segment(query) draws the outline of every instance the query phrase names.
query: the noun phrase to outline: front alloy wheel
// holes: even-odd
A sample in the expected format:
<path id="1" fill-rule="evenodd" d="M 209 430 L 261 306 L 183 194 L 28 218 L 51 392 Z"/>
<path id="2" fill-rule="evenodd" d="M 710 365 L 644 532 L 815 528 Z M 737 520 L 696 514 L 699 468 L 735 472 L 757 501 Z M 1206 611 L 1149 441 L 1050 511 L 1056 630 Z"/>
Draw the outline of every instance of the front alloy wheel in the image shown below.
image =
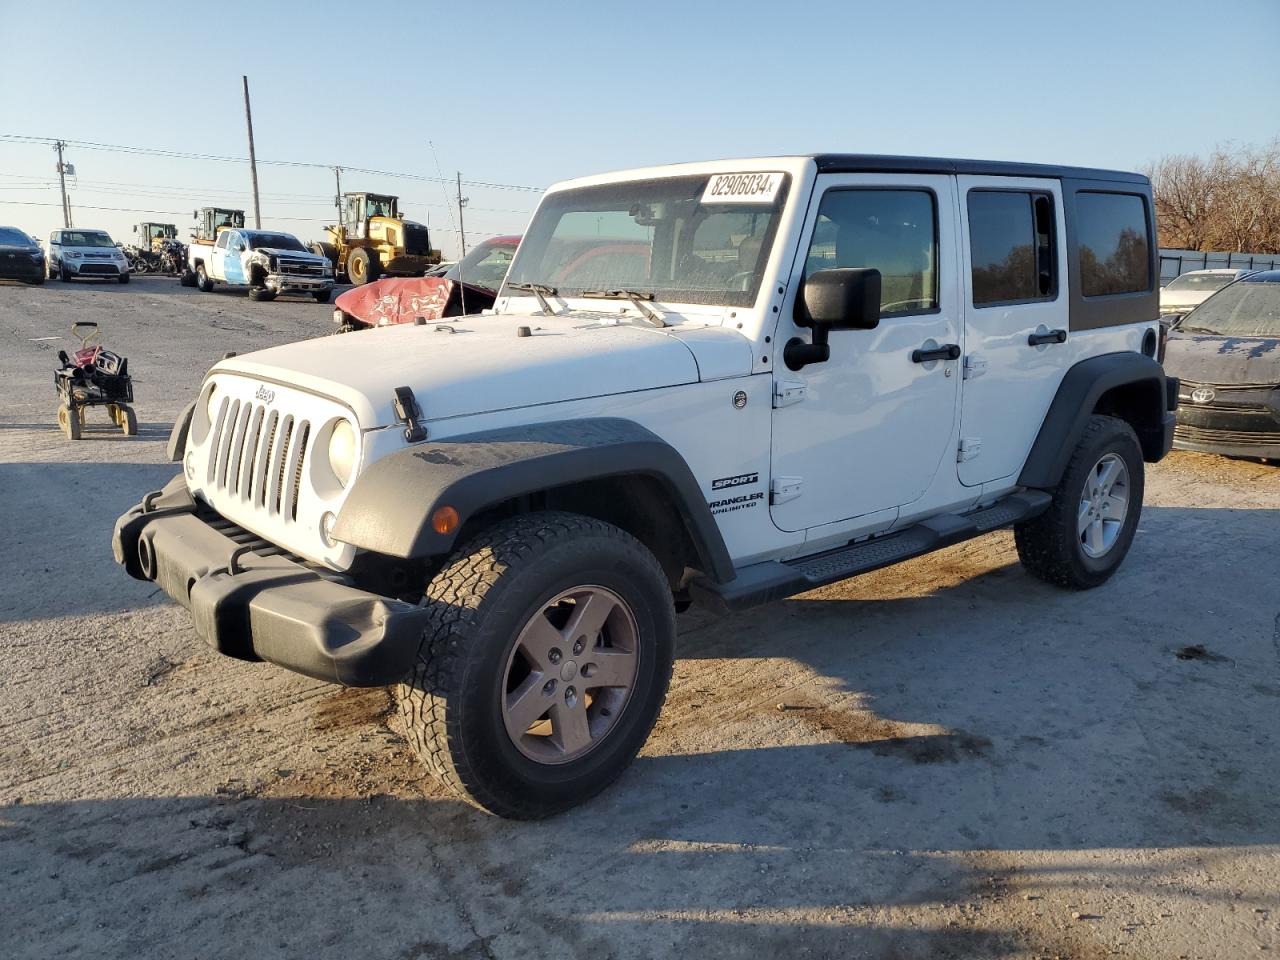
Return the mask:
<path id="1" fill-rule="evenodd" d="M 407 737 L 420 758 L 443 783 L 461 797 L 493 813 L 522 820 L 545 817 L 577 805 L 604 789 L 624 771 L 649 735 L 665 697 L 674 658 L 675 617 L 669 580 L 652 554 L 629 534 L 607 523 L 580 515 L 547 511 L 512 517 L 484 530 L 455 552 L 428 586 L 422 603 L 430 611 L 415 668 L 399 689 L 400 712 Z"/>

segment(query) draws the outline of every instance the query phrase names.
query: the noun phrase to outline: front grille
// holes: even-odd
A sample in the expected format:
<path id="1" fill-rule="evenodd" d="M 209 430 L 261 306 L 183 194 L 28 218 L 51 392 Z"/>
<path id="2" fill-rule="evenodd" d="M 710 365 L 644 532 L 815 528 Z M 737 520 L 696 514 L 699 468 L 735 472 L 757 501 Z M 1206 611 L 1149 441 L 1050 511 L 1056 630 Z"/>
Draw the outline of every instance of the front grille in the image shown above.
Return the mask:
<path id="1" fill-rule="evenodd" d="M 86 262 L 81 264 L 77 272 L 80 274 L 111 275 L 118 275 L 118 269 L 114 264 L 108 263 L 90 263 Z"/>
<path id="2" fill-rule="evenodd" d="M 404 246 L 406 254 L 416 256 L 425 256 L 431 253 L 429 233 L 428 229 L 421 224 L 405 223 L 404 228 L 405 235 Z"/>
<path id="3" fill-rule="evenodd" d="M 1175 441 L 1211 444 L 1215 443 L 1241 446 L 1258 445 L 1275 446 L 1280 444 L 1280 433 L 1273 431 L 1247 431 L 1216 429 L 1197 427 L 1179 422 L 1175 427 Z"/>
<path id="4" fill-rule="evenodd" d="M 282 257 L 277 260 L 278 272 L 282 275 L 316 277 L 323 277 L 324 265 L 317 262 Z"/>
<path id="5" fill-rule="evenodd" d="M 1189 396 L 1196 389 L 1203 387 L 1208 387 L 1219 393 L 1266 390 L 1275 388 L 1279 385 L 1274 382 L 1244 383 L 1232 383 L 1226 384 L 1196 381 L 1185 378 L 1180 378 L 1180 395 Z"/>
<path id="6" fill-rule="evenodd" d="M 224 397 L 214 422 L 207 471 L 207 484 L 273 516 L 283 515 L 296 521 L 310 430 L 309 422 L 255 403 Z"/>

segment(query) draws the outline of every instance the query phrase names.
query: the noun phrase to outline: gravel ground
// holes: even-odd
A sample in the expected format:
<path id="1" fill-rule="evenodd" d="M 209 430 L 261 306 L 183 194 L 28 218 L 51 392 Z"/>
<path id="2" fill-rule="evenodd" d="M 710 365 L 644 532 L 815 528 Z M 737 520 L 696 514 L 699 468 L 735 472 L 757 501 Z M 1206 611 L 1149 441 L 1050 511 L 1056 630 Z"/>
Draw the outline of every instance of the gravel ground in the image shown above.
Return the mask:
<path id="1" fill-rule="evenodd" d="M 447 797 L 421 774 L 396 729 L 387 692 L 330 687 L 271 667 L 217 658 L 192 634 L 186 613 L 112 564 L 108 540 L 114 517 L 175 472 L 163 462 L 168 425 L 219 356 L 328 332 L 330 308 L 299 300 L 257 304 L 228 291 L 202 295 L 164 279 L 140 279 L 130 285 L 0 285 L 0 527 L 5 545 L 0 610 L 0 956 L 24 957 L 433 958 L 735 956 L 937 958 L 1053 957 L 1234 958 L 1280 950 L 1280 558 L 1280 468 L 1179 453 L 1150 470 L 1142 527 L 1126 565 L 1107 586 L 1087 594 L 1060 593 L 1025 576 L 1006 533 L 726 620 L 695 612 L 682 616 L 678 664 L 666 710 L 641 757 L 614 789 L 552 822 L 519 825 L 487 817 Z M 101 420 L 74 445 L 57 432 L 51 372 L 74 319 L 101 322 L 107 343 L 131 359 L 141 435 L 125 439 Z"/>

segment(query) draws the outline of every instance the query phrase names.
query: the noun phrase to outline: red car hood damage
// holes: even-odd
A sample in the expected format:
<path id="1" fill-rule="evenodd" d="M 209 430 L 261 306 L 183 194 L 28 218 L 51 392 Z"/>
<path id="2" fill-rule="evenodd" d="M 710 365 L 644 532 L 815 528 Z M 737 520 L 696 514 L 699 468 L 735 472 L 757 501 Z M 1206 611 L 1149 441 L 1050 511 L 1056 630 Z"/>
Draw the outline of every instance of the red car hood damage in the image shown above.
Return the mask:
<path id="1" fill-rule="evenodd" d="M 455 282 L 440 277 L 388 278 L 348 290 L 337 298 L 334 305 L 355 320 L 371 326 L 382 326 L 403 323 L 413 323 L 419 315 L 429 322 L 443 318 L 455 292 Z M 478 299 L 488 292 L 466 286 L 468 301 L 474 292 Z M 488 306 L 492 305 L 493 295 L 488 293 Z M 474 307 L 468 302 L 468 310 L 475 312 Z"/>

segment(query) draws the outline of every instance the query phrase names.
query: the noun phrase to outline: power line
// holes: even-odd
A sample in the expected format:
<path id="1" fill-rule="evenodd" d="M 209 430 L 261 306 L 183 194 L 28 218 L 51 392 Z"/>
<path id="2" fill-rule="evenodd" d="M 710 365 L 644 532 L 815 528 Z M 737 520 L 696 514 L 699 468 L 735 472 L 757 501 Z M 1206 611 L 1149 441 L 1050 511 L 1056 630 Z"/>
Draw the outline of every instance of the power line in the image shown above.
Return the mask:
<path id="1" fill-rule="evenodd" d="M 63 144 L 68 148 L 103 151 L 170 158 L 233 163 L 250 163 L 249 158 L 128 145 L 110 144 L 91 141 L 63 140 Z M 339 163 L 344 172 L 356 172 L 370 175 L 432 183 L 452 183 L 445 178 L 359 167 Z M 542 193 L 545 188 L 533 186 L 484 181 L 462 180 L 463 185 L 480 188 Z M 331 170 L 335 164 L 284 160 L 257 160 L 258 165 L 266 165 Z M 57 144 L 58 139 L 10 134 L 0 134 L 0 141 Z"/>

